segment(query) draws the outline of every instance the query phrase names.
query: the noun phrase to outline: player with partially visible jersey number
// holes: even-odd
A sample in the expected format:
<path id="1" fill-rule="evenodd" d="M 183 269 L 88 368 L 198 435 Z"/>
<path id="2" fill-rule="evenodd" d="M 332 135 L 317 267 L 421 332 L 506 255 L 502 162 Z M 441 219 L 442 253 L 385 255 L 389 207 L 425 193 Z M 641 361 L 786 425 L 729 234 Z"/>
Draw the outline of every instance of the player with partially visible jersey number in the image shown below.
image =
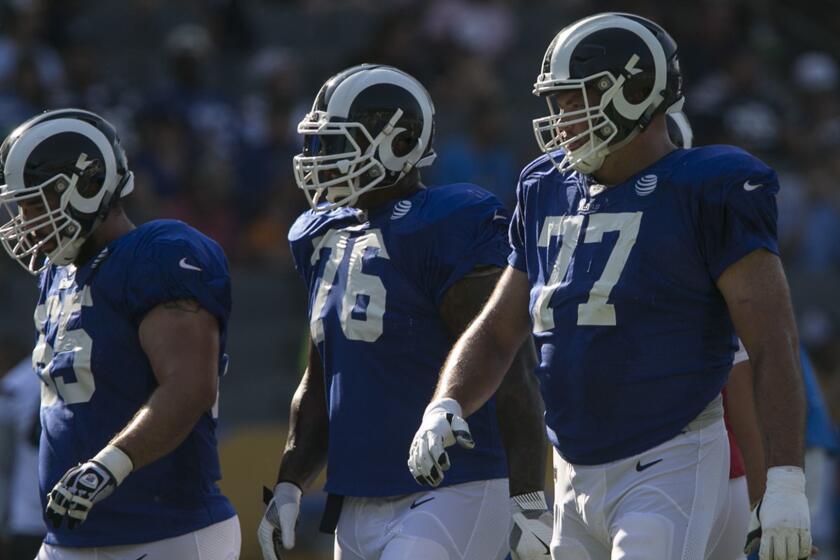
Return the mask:
<path id="1" fill-rule="evenodd" d="M 120 199 L 133 191 L 133 177 L 115 129 L 98 115 L 75 108 L 44 112 L 18 126 L 0 146 L 0 207 L 9 217 L 0 227 L 0 240 L 8 253 L 28 271 L 39 276 L 40 294 L 34 316 L 38 339 L 31 361 L 41 383 L 40 487 L 48 531 L 37 560 L 90 560 L 98 558 L 162 558 L 184 560 L 233 560 L 239 556 L 239 524 L 233 508 L 216 486 L 220 473 L 215 434 L 219 376 L 226 370 L 225 344 L 230 305 L 230 280 L 225 255 L 216 243 L 180 221 L 153 221 L 135 228 L 122 209 Z"/>
<path id="2" fill-rule="evenodd" d="M 555 523 L 551 554 L 556 559 L 705 559 L 714 523 L 724 509 L 730 459 L 719 396 L 731 368 L 736 330 L 756 365 L 756 400 L 767 447 L 767 487 L 756 513 L 761 560 L 808 558 L 811 541 L 802 465 L 804 414 L 796 328 L 776 236 L 776 174 L 759 160 L 732 146 L 677 149 L 668 136 L 666 115 L 682 106 L 682 78 L 675 41 L 658 24 L 633 14 L 605 13 L 581 19 L 560 30 L 545 52 L 533 92 L 547 102 L 549 114 L 532 122 L 542 156 L 523 169 L 517 190 L 517 206 L 510 225 L 510 263 L 488 304 L 455 347 L 446 364 L 430 410 L 445 408 L 453 422 L 480 407 L 502 379 L 517 349 L 530 333 L 536 342 L 549 437 L 555 448 Z M 451 428 L 426 415 L 408 454 L 411 471 L 420 477 L 436 466 L 437 453 L 426 445 L 431 436 L 451 441 Z"/>
<path id="3" fill-rule="evenodd" d="M 505 262 L 508 213 L 494 196 L 473 184 L 454 184 L 428 188 L 421 184 L 419 170 L 433 163 L 434 107 L 427 91 L 416 79 L 393 67 L 363 64 L 340 72 L 325 83 L 298 128 L 304 139 L 304 151 L 294 159 L 295 178 L 313 208 L 300 216 L 288 233 L 295 264 L 308 289 L 311 344 L 308 366 L 292 403 L 289 433 L 276 484 L 258 533 L 265 560 L 275 560 L 292 546 L 301 495 L 326 463 L 328 502 L 323 530 L 334 531 L 336 560 L 401 560 L 409 557 L 427 560 L 502 560 L 507 554 L 511 524 L 510 497 L 548 516 L 542 491 L 545 454 L 542 407 L 533 371 L 532 345 L 522 345 L 506 385 L 471 417 L 472 436 L 444 441 L 429 442 L 445 459 L 421 481 L 438 488 L 424 490 L 406 470 L 404 451 L 431 395 L 448 350 L 489 296 Z M 458 439 L 459 446 L 446 454 L 443 450 Z M 548 541 L 539 553 L 546 558 Z"/>

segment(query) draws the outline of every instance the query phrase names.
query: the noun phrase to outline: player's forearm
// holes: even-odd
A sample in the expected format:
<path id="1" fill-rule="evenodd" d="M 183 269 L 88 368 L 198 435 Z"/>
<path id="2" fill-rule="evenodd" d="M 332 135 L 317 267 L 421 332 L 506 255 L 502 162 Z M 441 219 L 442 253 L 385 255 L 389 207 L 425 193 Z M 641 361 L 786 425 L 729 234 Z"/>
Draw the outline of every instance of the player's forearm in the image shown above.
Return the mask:
<path id="1" fill-rule="evenodd" d="M 754 384 L 752 370 L 749 362 L 745 361 L 733 366 L 726 389 L 726 409 L 728 418 L 734 437 L 743 457 L 747 480 L 750 503 L 754 503 L 760 499 L 764 492 L 766 481 L 766 472 L 764 448 L 762 442 L 762 436 L 754 398 Z"/>
<path id="2" fill-rule="evenodd" d="M 293 482 L 302 489 L 306 489 L 314 480 L 326 463 L 328 440 L 328 417 L 323 399 L 311 381 L 308 371 L 295 393 L 290 409 L 289 432 L 278 472 L 277 480 Z"/>
<path id="3" fill-rule="evenodd" d="M 805 403 L 797 342 L 794 336 L 774 343 L 763 344 L 759 352 L 751 351 L 750 356 L 755 378 L 755 390 L 758 416 L 762 431 L 767 468 L 787 465 L 802 466 L 804 461 Z"/>
<path id="4" fill-rule="evenodd" d="M 544 490 L 546 457 L 546 443 L 544 419 L 544 406 L 539 389 L 539 384 L 533 372 L 537 357 L 530 339 L 520 350 L 496 397 L 497 414 L 508 461 L 510 493 L 513 496 Z"/>
<path id="5" fill-rule="evenodd" d="M 511 366 L 520 342 L 512 349 L 503 341 L 494 336 L 489 320 L 483 313 L 465 332 L 452 349 L 444 365 L 434 398 L 453 398 L 460 404 L 464 417 L 468 417 L 486 403 L 497 390 Z"/>
<path id="6" fill-rule="evenodd" d="M 122 432 L 112 440 L 111 444 L 121 449 L 131 458 L 134 470 L 154 462 L 175 450 L 189 435 L 203 414 L 211 410 L 216 398 L 216 387 L 207 387 L 199 390 L 194 387 L 186 387 L 175 380 L 159 386 Z"/>
<path id="7" fill-rule="evenodd" d="M 520 348 L 530 333 L 530 318 L 527 313 L 529 292 L 527 276 L 520 271 L 507 267 L 497 282 L 495 277 L 484 277 L 484 281 L 492 281 L 491 285 L 481 286 L 481 278 L 471 278 L 469 283 L 462 281 L 446 294 L 453 301 L 453 305 L 443 306 L 442 315 L 455 336 L 462 332 L 450 353 L 443 367 L 434 398 L 453 398 L 460 404 L 464 417 L 469 416 L 484 404 L 497 390 Z M 462 310 L 453 318 L 446 308 L 456 308 Z M 463 300 L 472 300 L 468 305 Z"/>

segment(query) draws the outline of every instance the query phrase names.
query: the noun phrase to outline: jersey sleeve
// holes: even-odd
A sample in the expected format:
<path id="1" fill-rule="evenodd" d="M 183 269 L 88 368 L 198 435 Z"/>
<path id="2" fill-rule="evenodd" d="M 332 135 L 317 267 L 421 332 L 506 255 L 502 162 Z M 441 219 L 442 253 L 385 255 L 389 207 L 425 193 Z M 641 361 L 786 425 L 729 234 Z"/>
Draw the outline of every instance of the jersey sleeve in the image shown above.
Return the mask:
<path id="1" fill-rule="evenodd" d="M 315 218 L 311 212 L 304 212 L 294 223 L 291 227 L 288 234 L 288 240 L 294 268 L 307 285 L 310 281 L 309 277 L 313 268 L 310 262 L 314 251 L 312 229 L 315 225 Z"/>
<path id="2" fill-rule="evenodd" d="M 707 186 L 702 193 L 700 202 L 702 248 L 709 271 L 716 280 L 726 268 L 748 254 L 758 249 L 765 249 L 775 254 L 779 253 L 777 237 L 777 214 L 776 195 L 779 189 L 778 179 L 775 172 L 755 158 L 743 154 L 733 169 L 724 173 L 723 182 Z"/>
<path id="3" fill-rule="evenodd" d="M 222 331 L 226 330 L 231 308 L 231 285 L 227 262 L 222 250 L 213 241 L 184 238 L 152 241 L 138 251 L 126 288 L 126 299 L 132 321 L 138 325 L 149 311 L 160 304 L 177 300 L 194 300 L 218 320 Z"/>
<path id="4" fill-rule="evenodd" d="M 435 224 L 435 232 L 424 263 L 420 272 L 424 280 L 425 288 L 437 307 L 441 303 L 448 289 L 477 267 L 486 266 L 504 267 L 509 250 L 506 235 L 509 218 L 508 212 L 495 197 L 488 194 L 485 200 L 458 210 L 451 215 L 441 224 Z"/>
<path id="5" fill-rule="evenodd" d="M 510 247 L 510 252 L 507 261 L 509 265 L 523 272 L 527 272 L 526 259 L 524 219 L 525 201 L 523 181 L 520 177 L 516 190 L 516 206 L 511 218 L 508 234 L 508 239 Z"/>
<path id="6" fill-rule="evenodd" d="M 744 346 L 742 341 L 738 338 L 738 348 L 733 357 L 733 366 L 738 364 L 749 360 L 749 357 Z"/>

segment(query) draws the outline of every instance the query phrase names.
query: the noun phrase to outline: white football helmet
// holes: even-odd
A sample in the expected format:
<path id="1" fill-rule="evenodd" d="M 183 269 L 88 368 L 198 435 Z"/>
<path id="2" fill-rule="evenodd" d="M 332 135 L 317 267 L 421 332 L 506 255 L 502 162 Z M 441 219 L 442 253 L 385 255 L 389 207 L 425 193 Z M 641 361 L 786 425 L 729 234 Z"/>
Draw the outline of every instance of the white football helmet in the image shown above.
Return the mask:
<path id="1" fill-rule="evenodd" d="M 687 117 L 683 111 L 667 113 L 669 135 L 676 146 L 683 148 L 691 148 L 693 145 L 693 130 Z"/>
<path id="2" fill-rule="evenodd" d="M 539 148 L 549 155 L 561 173 L 573 169 L 587 174 L 598 171 L 607 155 L 620 149 L 647 127 L 653 117 L 669 109 L 678 110 L 682 103 L 682 80 L 677 55 L 677 45 L 664 29 L 649 20 L 635 15 L 618 13 L 604 13 L 582 19 L 561 30 L 550 44 L 545 54 L 533 91 L 535 95 L 546 98 L 550 115 L 532 121 Z M 564 110 L 558 102 L 557 96 L 567 92 L 579 93 L 579 99 L 570 110 Z M 586 125 L 581 132 L 573 132 L 582 125 Z"/>
<path id="3" fill-rule="evenodd" d="M 8 136 L 0 147 L 0 209 L 9 218 L 0 227 L 0 241 L 9 254 L 31 273 L 37 274 L 50 263 L 61 266 L 73 263 L 84 243 L 102 222 L 113 202 L 133 191 L 133 174 L 127 169 L 127 160 L 115 129 L 103 118 L 93 113 L 77 109 L 64 109 L 45 112 L 23 123 Z"/>
<path id="4" fill-rule="evenodd" d="M 434 105 L 426 89 L 413 77 L 391 66 L 363 64 L 343 71 L 330 78 L 321 88 L 310 111 L 298 125 L 298 132 L 303 135 L 303 152 L 294 157 L 293 164 L 297 185 L 304 191 L 312 209 L 323 210 L 354 204 L 360 195 L 371 190 L 392 186 L 413 169 L 431 165 L 436 156 L 432 146 L 434 130 Z"/>

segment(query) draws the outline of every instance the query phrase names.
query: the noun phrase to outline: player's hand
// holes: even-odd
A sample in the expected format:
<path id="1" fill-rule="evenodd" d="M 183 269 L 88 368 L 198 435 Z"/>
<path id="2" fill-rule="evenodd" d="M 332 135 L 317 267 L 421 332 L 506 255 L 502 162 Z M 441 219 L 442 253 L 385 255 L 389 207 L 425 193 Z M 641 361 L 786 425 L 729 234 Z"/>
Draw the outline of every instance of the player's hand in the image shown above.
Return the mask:
<path id="1" fill-rule="evenodd" d="M 544 493 L 540 491 L 511 497 L 511 502 L 513 526 L 510 537 L 511 560 L 546 560 L 551 558 L 550 544 L 553 532 L 553 515 L 548 509 Z"/>
<path id="2" fill-rule="evenodd" d="M 116 447 L 109 445 L 90 461 L 76 466 L 69 469 L 51 491 L 45 513 L 47 517 L 55 528 L 59 528 L 66 517 L 68 529 L 73 529 L 81 523 L 85 521 L 91 508 L 97 503 L 109 496 L 131 471 L 133 467 L 131 460 L 125 453 Z"/>
<path id="3" fill-rule="evenodd" d="M 752 554 L 758 548 L 760 560 L 796 560 L 809 558 L 812 551 L 808 502 L 805 492 L 805 478 L 801 468 L 789 466 L 768 468 L 766 490 L 762 499 L 753 511 L 745 548 L 745 554 Z"/>
<path id="4" fill-rule="evenodd" d="M 467 423 L 461 416 L 462 412 L 458 402 L 450 398 L 444 398 L 431 402 L 426 408 L 421 425 L 414 437 L 409 453 L 408 468 L 418 483 L 437 487 L 443 480 L 443 472 L 451 467 L 445 448 L 457 443 L 465 449 L 472 449 L 475 445 Z"/>
<path id="5" fill-rule="evenodd" d="M 258 537 L 264 560 L 280 560 L 282 549 L 293 549 L 295 542 L 295 530 L 299 513 L 302 490 L 298 486 L 289 482 L 281 482 L 276 485 L 273 494 L 270 489 L 264 488 L 264 501 L 267 507 L 258 530 Z"/>

